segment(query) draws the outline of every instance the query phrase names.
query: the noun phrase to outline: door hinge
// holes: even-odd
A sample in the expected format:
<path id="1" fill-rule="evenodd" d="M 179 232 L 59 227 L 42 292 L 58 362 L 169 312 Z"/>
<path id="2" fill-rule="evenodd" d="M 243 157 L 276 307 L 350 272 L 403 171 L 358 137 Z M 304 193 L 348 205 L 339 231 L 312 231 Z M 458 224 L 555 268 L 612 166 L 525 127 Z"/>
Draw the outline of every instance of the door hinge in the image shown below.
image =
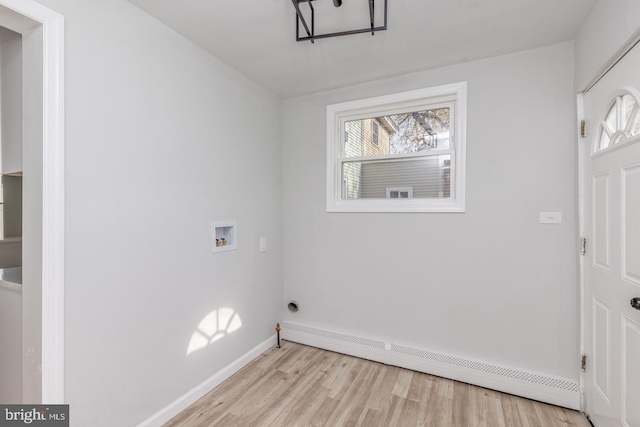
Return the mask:
<path id="1" fill-rule="evenodd" d="M 580 133 L 581 137 L 585 137 L 586 135 L 586 122 L 585 120 L 581 120 L 580 127 Z"/>
<path id="2" fill-rule="evenodd" d="M 582 256 L 586 255 L 586 253 L 587 243 L 586 238 L 581 238 L 580 247 L 580 253 Z"/>
<path id="3" fill-rule="evenodd" d="M 582 355 L 581 358 L 581 368 L 582 372 L 586 372 L 586 363 L 587 357 L 586 355 Z"/>

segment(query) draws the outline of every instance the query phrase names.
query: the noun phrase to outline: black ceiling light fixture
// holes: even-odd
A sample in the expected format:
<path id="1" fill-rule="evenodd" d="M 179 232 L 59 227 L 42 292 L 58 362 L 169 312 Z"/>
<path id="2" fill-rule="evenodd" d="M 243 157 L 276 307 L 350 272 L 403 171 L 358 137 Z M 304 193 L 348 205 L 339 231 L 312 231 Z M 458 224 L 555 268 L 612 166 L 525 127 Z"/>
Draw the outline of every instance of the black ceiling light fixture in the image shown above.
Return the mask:
<path id="1" fill-rule="evenodd" d="M 384 18 L 384 22 L 382 26 L 375 27 L 375 0 L 358 0 L 361 1 L 367 1 L 369 5 L 369 15 L 370 27 L 366 28 L 321 34 L 315 34 L 315 12 L 312 2 L 317 0 L 291 0 L 296 10 L 296 41 L 310 41 L 314 43 L 316 39 L 328 38 L 333 37 L 371 32 L 372 36 L 377 31 L 387 30 L 387 0 L 383 0 Z M 305 19 L 300 7 L 300 3 L 308 3 L 311 15 L 310 26 Z M 302 23 L 307 36 L 300 37 L 300 23 Z M 334 7 L 340 7 L 342 4 L 342 0 L 333 0 Z"/>

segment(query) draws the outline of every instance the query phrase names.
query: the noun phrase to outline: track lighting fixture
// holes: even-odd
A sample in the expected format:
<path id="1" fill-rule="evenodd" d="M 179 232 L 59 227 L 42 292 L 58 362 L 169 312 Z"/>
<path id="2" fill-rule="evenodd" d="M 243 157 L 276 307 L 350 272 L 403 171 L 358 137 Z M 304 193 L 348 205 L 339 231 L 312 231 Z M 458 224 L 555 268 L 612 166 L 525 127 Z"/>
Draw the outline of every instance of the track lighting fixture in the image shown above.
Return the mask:
<path id="1" fill-rule="evenodd" d="M 366 28 L 321 34 L 315 34 L 315 11 L 312 2 L 318 0 L 292 0 L 296 13 L 296 41 L 310 41 L 313 43 L 318 39 L 371 32 L 372 36 L 377 31 L 387 30 L 387 0 L 383 0 L 384 22 L 382 26 L 375 26 L 375 0 L 349 0 L 352 1 L 367 1 L 369 6 L 369 15 L 370 27 Z M 310 14 L 310 26 L 307 22 L 301 10 L 300 3 L 308 3 Z M 342 0 L 333 0 L 334 7 L 340 7 L 342 4 Z M 300 23 L 302 23 L 306 36 L 300 37 Z"/>

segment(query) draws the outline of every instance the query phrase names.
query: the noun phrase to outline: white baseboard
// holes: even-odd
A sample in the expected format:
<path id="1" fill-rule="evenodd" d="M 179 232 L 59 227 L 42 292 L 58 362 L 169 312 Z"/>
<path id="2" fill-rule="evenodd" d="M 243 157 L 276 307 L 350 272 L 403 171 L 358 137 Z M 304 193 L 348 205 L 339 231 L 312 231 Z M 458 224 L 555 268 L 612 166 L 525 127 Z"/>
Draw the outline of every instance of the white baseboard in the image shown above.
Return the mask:
<path id="1" fill-rule="evenodd" d="M 362 358 L 455 380 L 575 410 L 580 410 L 580 383 L 574 380 L 466 358 L 423 350 L 350 335 L 343 334 L 289 323 L 282 323 L 282 338 L 291 341 Z"/>
<path id="2" fill-rule="evenodd" d="M 241 357 L 218 372 L 174 401 L 166 407 L 156 413 L 146 420 L 136 426 L 138 427 L 160 427 L 201 398 L 214 388 L 219 385 L 252 361 L 275 345 L 276 341 L 276 335 L 274 334 L 266 340 L 252 349 Z"/>

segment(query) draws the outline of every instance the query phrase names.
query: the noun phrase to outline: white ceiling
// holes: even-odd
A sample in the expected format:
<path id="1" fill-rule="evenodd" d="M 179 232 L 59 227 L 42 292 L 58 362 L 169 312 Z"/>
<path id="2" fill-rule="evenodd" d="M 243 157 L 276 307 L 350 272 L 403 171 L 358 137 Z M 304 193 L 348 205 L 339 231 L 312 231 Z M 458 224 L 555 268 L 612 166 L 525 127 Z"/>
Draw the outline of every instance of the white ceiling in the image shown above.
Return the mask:
<path id="1" fill-rule="evenodd" d="M 388 0 L 388 29 L 374 34 L 361 34 L 318 40 L 314 43 L 295 41 L 295 10 L 291 0 L 128 0 L 186 37 L 232 67 L 281 97 L 292 97 L 369 81 L 572 40 L 577 30 L 595 4 L 597 0 Z M 316 33 L 367 27 L 368 23 L 368 0 L 344 0 L 341 8 L 334 8 L 332 0 L 317 0 L 313 2 L 316 12 Z M 376 25 L 381 25 L 383 0 L 376 0 L 377 18 Z M 308 4 L 302 3 L 301 9 L 308 12 Z"/>

